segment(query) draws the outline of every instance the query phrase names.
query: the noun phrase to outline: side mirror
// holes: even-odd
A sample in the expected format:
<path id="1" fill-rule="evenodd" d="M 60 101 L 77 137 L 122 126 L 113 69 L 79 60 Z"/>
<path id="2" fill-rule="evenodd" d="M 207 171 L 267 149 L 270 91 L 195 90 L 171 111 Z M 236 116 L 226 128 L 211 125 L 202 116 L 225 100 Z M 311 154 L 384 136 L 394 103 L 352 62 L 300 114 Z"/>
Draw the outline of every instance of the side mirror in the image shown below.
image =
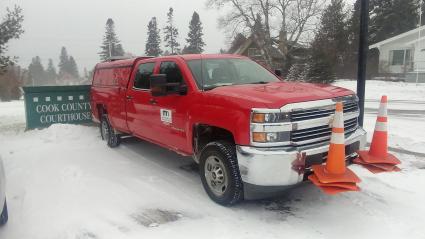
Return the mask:
<path id="1" fill-rule="evenodd" d="M 275 75 L 279 76 L 280 78 L 282 75 L 282 71 L 280 69 L 276 69 L 275 71 Z"/>
<path id="2" fill-rule="evenodd" d="M 150 88 L 152 96 L 158 97 L 161 96 L 166 96 L 167 94 L 167 79 L 165 74 L 159 74 L 157 75 L 151 75 L 150 78 Z"/>
<path id="3" fill-rule="evenodd" d="M 185 84 L 179 86 L 179 93 L 178 91 L 179 95 L 187 95 L 188 89 L 187 85 L 183 85 Z"/>
<path id="4" fill-rule="evenodd" d="M 139 71 L 137 71 L 135 76 L 134 83 L 134 87 L 136 87 L 136 88 L 140 85 L 142 76 Z"/>

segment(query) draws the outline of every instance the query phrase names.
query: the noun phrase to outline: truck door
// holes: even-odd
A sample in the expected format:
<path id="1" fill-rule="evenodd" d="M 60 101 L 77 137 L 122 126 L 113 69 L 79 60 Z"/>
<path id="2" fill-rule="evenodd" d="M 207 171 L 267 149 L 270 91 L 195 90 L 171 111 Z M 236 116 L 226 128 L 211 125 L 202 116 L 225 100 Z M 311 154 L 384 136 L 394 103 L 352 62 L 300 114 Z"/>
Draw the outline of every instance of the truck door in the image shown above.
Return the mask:
<path id="1" fill-rule="evenodd" d="M 133 71 L 128 87 L 126 98 L 127 123 L 129 129 L 132 134 L 138 137 L 148 139 L 153 139 L 155 134 L 151 126 L 152 118 L 156 109 L 154 105 L 151 104 L 150 81 L 150 77 L 153 73 L 155 68 L 155 62 L 144 62 L 137 65 Z"/>
<path id="2" fill-rule="evenodd" d="M 154 104 L 156 108 L 155 117 L 152 123 L 156 132 L 156 141 L 160 142 L 176 150 L 183 152 L 190 152 L 187 140 L 187 131 L 186 122 L 188 122 L 188 110 L 190 103 L 189 97 L 186 95 L 173 94 L 171 95 L 157 97 L 153 97 Z M 177 61 L 169 60 L 165 60 L 160 63 L 159 70 L 159 74 L 165 74 L 167 77 L 167 82 L 172 83 L 178 83 L 188 85 L 185 79 L 185 77 Z"/>

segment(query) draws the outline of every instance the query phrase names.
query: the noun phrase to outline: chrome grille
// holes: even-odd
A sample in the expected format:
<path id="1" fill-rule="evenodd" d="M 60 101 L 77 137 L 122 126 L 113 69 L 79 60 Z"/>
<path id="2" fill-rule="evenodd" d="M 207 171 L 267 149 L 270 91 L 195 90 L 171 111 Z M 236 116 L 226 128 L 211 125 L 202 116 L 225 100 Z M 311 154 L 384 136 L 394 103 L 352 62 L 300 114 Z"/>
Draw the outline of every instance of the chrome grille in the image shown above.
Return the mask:
<path id="1" fill-rule="evenodd" d="M 329 142 L 331 135 L 331 127 L 328 125 L 322 125 L 309 128 L 291 131 L 290 136 L 290 140 L 292 144 L 297 145 L 303 145 L 314 144 L 318 143 Z M 334 105 L 325 107 L 302 110 L 299 110 L 291 112 L 291 116 L 292 122 L 297 122 L 302 125 L 304 120 L 305 121 L 328 117 L 334 114 L 335 109 Z M 345 133 L 345 137 L 348 137 L 358 129 L 358 118 L 357 117 L 353 118 L 347 119 L 344 122 Z M 345 101 L 344 104 L 344 113 L 348 114 L 358 112 L 358 106 L 357 101 Z"/>
<path id="2" fill-rule="evenodd" d="M 311 109 L 303 110 L 298 110 L 291 113 L 291 121 L 294 122 L 305 120 L 320 118 L 329 116 L 330 115 L 334 114 L 335 110 L 335 106 L 327 106 L 329 107 L 324 107 Z M 344 113 L 354 112 L 358 111 L 358 106 L 357 102 L 344 102 Z"/>

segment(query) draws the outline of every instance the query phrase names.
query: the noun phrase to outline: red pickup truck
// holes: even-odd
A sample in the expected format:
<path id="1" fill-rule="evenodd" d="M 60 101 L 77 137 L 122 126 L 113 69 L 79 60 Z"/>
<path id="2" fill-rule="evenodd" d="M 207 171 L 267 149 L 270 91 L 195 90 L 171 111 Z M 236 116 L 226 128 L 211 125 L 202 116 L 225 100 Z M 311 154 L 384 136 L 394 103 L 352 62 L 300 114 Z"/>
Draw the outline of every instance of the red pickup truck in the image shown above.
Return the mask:
<path id="1" fill-rule="evenodd" d="M 152 58 L 144 57 L 99 63 L 95 68 L 91 91 L 91 102 L 93 119 L 100 124 L 101 136 L 111 148 L 120 145 L 120 136 L 129 135 L 155 143 L 183 155 L 191 156 L 199 164 L 200 174 L 204 188 L 211 199 L 222 205 L 234 204 L 242 200 L 268 197 L 306 180 L 313 164 L 321 164 L 326 160 L 331 130 L 330 126 L 336 102 L 343 101 L 344 111 L 347 161 L 356 156 L 356 150 L 364 148 L 366 140 L 366 133 L 358 124 L 358 98 L 352 91 L 334 86 L 282 81 L 277 72 L 272 72 L 246 57 L 234 55 L 184 55 Z"/>

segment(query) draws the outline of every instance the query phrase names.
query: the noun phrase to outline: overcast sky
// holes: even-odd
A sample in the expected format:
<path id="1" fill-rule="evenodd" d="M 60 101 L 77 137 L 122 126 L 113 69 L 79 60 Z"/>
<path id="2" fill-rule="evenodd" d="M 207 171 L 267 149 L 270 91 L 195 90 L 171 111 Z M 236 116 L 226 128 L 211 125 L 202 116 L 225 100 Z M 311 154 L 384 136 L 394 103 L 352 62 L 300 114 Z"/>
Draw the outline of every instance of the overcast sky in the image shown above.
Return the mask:
<path id="1" fill-rule="evenodd" d="M 146 38 L 147 25 L 152 16 L 157 16 L 161 30 L 166 22 L 166 14 L 169 7 L 174 7 L 175 21 L 180 33 L 179 42 L 184 45 L 189 23 L 194 10 L 199 13 L 204 29 L 204 39 L 206 43 L 206 53 L 216 53 L 226 46 L 224 34 L 217 27 L 217 19 L 220 13 L 213 9 L 207 9 L 204 0 L 158 0 L 154 1 L 138 0 L 6 0 L 0 0 L 0 9 L 17 4 L 23 8 L 25 17 L 24 24 L 25 32 L 19 40 L 11 40 L 8 55 L 19 56 L 19 65 L 26 67 L 30 64 L 31 58 L 38 55 L 42 58 L 44 65 L 47 65 L 47 59 L 52 58 L 57 67 L 61 47 L 65 45 L 69 54 L 75 57 L 81 72 L 84 67 L 91 69 L 99 60 L 98 54 L 104 33 L 106 20 L 110 17 L 115 21 L 117 34 L 123 45 L 125 51 L 138 55 L 143 55 Z"/>
<path id="2" fill-rule="evenodd" d="M 76 59 L 81 74 L 84 66 L 90 71 L 99 60 L 98 54 L 105 30 L 105 25 L 108 18 L 112 18 L 115 22 L 117 34 L 123 45 L 125 51 L 138 55 L 143 55 L 146 40 L 147 24 L 152 17 L 157 17 L 161 30 L 166 22 L 166 17 L 169 7 L 174 7 L 175 21 L 180 33 L 179 40 L 182 47 L 185 43 L 189 22 L 194 10 L 199 13 L 204 29 L 205 53 L 218 53 L 221 48 L 227 48 L 225 33 L 218 28 L 217 20 L 222 12 L 212 9 L 208 9 L 205 4 L 206 0 L 0 0 L 0 13 L 7 7 L 12 7 L 16 4 L 22 7 L 25 19 L 24 24 L 25 33 L 19 39 L 10 41 L 8 55 L 19 57 L 19 65 L 27 68 L 34 56 L 40 56 L 45 67 L 49 58 L 53 59 L 55 66 L 57 66 L 61 47 L 66 46 L 68 53 Z M 348 4 L 356 0 L 346 0 Z"/>

